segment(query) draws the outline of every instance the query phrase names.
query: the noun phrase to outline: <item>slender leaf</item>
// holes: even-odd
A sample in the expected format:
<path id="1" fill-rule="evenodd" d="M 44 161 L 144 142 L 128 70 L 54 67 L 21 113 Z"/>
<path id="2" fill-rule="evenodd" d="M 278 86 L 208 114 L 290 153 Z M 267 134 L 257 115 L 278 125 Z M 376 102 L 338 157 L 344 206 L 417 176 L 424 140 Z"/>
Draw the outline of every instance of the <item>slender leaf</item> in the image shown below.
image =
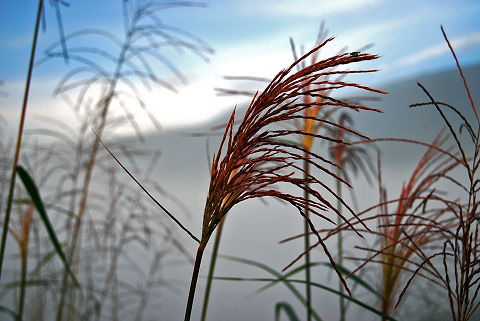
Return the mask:
<path id="1" fill-rule="evenodd" d="M 345 298 L 345 299 L 350 301 L 380 316 L 386 320 L 398 321 L 392 317 L 385 314 L 371 306 L 368 305 L 356 299 L 327 286 L 314 282 L 310 282 L 311 286 L 319 288 L 336 294 Z M 244 281 L 267 282 L 271 282 L 276 281 L 276 279 L 266 278 L 251 278 L 229 277 L 216 277 L 214 278 L 219 280 L 236 281 Z M 303 284 L 307 283 L 303 280 L 286 280 L 282 282 L 286 284 L 291 283 L 299 283 Z"/>
<path id="2" fill-rule="evenodd" d="M 367 282 L 358 276 L 352 274 L 349 278 L 373 294 L 379 297 L 381 297 L 381 295 Z M 346 275 L 350 275 L 351 271 L 343 266 L 337 263 L 336 265 L 338 269 L 342 274 Z M 331 268 L 334 269 L 334 267 L 330 264 L 332 263 L 325 262 L 321 263 L 320 264 Z"/>
<path id="3" fill-rule="evenodd" d="M 18 320 L 18 316 L 16 312 L 4 306 L 0 305 L 0 312 L 7 314 L 11 316 L 13 320 Z"/>
<path id="4" fill-rule="evenodd" d="M 275 321 L 279 321 L 280 319 L 280 314 L 282 310 L 283 310 L 288 317 L 290 321 L 300 321 L 291 305 L 289 303 L 285 302 L 280 302 L 276 304 L 275 309 Z"/>
<path id="5" fill-rule="evenodd" d="M 267 290 L 267 289 L 272 287 L 278 283 L 284 281 L 290 277 L 306 269 L 306 265 L 301 265 L 301 266 L 291 270 L 284 274 L 276 280 L 262 287 L 257 291 L 260 292 Z M 319 265 L 324 264 L 324 262 L 316 262 L 314 263 L 310 263 L 310 267 L 318 266 Z"/>
<path id="6" fill-rule="evenodd" d="M 232 261 L 236 261 L 242 263 L 258 267 L 269 273 L 273 275 L 277 278 L 282 278 L 282 274 L 276 271 L 270 267 L 262 263 L 246 259 L 239 258 L 235 257 L 222 255 L 221 257 Z M 307 303 L 305 299 L 295 287 L 288 282 L 284 282 L 285 285 L 300 302 L 307 308 Z M 315 310 L 311 309 L 312 316 L 318 321 L 321 321 L 321 319 Z M 276 279 L 271 279 L 271 281 L 276 281 Z"/>
<path id="7" fill-rule="evenodd" d="M 71 277 L 75 284 L 79 287 L 79 284 L 70 266 L 62 249 L 60 242 L 59 242 L 53 227 L 49 219 L 44 206 L 37 187 L 31 177 L 23 167 L 17 165 L 17 173 L 22 181 L 34 204 L 47 230 L 50 239 L 57 253 L 63 262 Z"/>

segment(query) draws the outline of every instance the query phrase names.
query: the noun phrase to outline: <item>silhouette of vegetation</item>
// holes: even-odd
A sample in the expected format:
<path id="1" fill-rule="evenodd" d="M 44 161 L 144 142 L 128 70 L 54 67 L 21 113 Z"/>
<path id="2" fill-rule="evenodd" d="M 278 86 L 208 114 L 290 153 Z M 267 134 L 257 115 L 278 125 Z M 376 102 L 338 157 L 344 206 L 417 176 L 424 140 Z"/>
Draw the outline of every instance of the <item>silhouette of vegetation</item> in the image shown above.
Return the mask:
<path id="1" fill-rule="evenodd" d="M 185 293 L 187 289 L 164 273 L 169 264 L 188 264 L 193 266 L 184 319 L 191 320 L 202 260 L 211 236 L 216 233 L 200 319 L 206 321 L 212 280 L 262 283 L 259 293 L 281 284 L 290 292 L 292 300 L 283 299 L 270 307 L 275 320 L 301 320 L 299 312 L 306 313 L 306 320 L 322 320 L 324 313 L 312 297 L 313 290 L 338 297 L 338 316 L 341 321 L 348 320 L 347 308 L 354 305 L 381 320 L 401 320 L 397 310 L 419 278 L 439 288 L 449 306 L 452 321 L 474 320 L 480 303 L 478 167 L 480 163 L 480 121 L 465 73 L 442 26 L 441 31 L 455 61 L 470 105 L 467 110 L 435 99 L 435 92 L 417 83 L 426 100 L 409 106 L 414 109 L 431 109 L 446 125 L 431 142 L 401 138 L 369 137 L 354 129 L 354 112 L 381 112 L 361 102 L 367 99 L 342 97 L 343 88 L 377 95 L 385 92 L 345 79 L 359 74 L 377 72 L 371 69 L 348 69 L 362 62 L 376 60 L 379 56 L 365 52 L 370 46 L 350 51 L 346 47 L 327 58 L 320 53 L 332 40 L 322 23 L 314 47 L 307 51 L 290 39 L 294 62 L 270 79 L 253 76 L 232 76 L 224 78 L 264 84 L 263 90 L 215 89 L 219 95 L 240 95 L 252 98 L 246 108 L 236 107 L 225 124 L 209 130 L 220 136 L 214 157 L 209 154 L 210 179 L 199 236 L 188 228 L 179 212 L 190 215 L 186 199 L 178 198 L 160 182 L 153 179 L 161 153 L 144 145 L 145 133 L 137 118 L 145 115 L 158 130 L 162 120 L 156 118 L 142 96 L 142 89 L 180 91 L 189 78 L 176 63 L 176 56 L 186 53 L 207 63 L 215 50 L 193 33 L 165 22 L 163 17 L 173 9 L 190 10 L 205 7 L 206 3 L 194 1 L 132 0 L 121 1 L 123 33 L 90 27 L 71 33 L 60 12 L 71 4 L 62 0 L 50 0 L 49 5 L 39 0 L 18 132 L 13 139 L 6 134 L 4 117 L 0 115 L 0 211 L 4 213 L 0 258 L 0 314 L 10 320 L 147 320 L 151 311 L 158 313 L 162 294 Z M 281 270 L 251 259 L 219 255 L 219 244 L 225 218 L 238 204 L 248 200 L 274 198 L 297 210 L 304 224 L 303 232 L 295 231 L 283 243 L 298 239 L 304 241 L 297 257 Z M 34 66 L 51 65 L 60 60 L 66 72 L 53 91 L 71 109 L 75 122 L 44 115 L 38 118 L 40 127 L 25 132 L 26 115 Z M 425 150 L 409 176 L 400 182 L 384 179 L 382 143 L 418 145 Z M 269 276 L 247 277 L 215 275 L 217 257 L 259 269 Z M 360 174 L 378 187 L 378 202 L 360 210 L 354 197 Z M 39 32 L 51 14 L 55 17 L 58 39 L 38 59 Z M 127 124 L 136 135 L 129 144 L 115 139 L 116 131 Z M 334 270 L 336 286 L 317 282 L 314 276 L 322 275 Z M 198 246 L 195 257 L 181 235 L 187 234 Z M 345 249 L 344 236 L 361 237 L 352 248 Z M 386 193 L 396 186 L 400 187 L 397 198 Z M 0 81 L 0 100 L 9 97 Z M 320 255 L 323 259 L 312 261 L 312 255 Z M 314 148 L 315 140 L 326 143 Z M 377 152 L 376 167 L 371 157 Z M 268 230 L 276 229 L 273 221 Z M 319 246 L 320 254 L 313 252 Z"/>

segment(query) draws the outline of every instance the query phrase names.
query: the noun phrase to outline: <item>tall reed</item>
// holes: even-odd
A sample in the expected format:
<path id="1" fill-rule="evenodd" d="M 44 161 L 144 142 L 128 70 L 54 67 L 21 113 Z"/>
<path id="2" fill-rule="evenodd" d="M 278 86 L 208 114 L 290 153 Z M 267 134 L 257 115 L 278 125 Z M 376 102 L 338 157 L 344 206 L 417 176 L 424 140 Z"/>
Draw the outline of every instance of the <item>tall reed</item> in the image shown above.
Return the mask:
<path id="1" fill-rule="evenodd" d="M 20 251 L 21 266 L 20 273 L 20 293 L 18 313 L 18 320 L 23 320 L 24 308 L 26 293 L 27 267 L 29 241 L 34 208 L 33 203 L 27 205 L 27 210 L 23 209 L 21 203 L 19 207 L 20 221 L 20 226 L 16 227 L 14 226 L 10 227 L 10 232 L 15 239 L 19 247 Z"/>
<path id="2" fill-rule="evenodd" d="M 310 175 L 303 176 L 304 170 L 296 163 L 306 161 L 321 171 L 344 182 L 323 165 L 328 164 L 335 166 L 332 162 L 297 145 L 285 142 L 284 138 L 294 135 L 312 136 L 331 141 L 338 141 L 333 138 L 317 134 L 307 133 L 300 130 L 274 130 L 272 126 L 284 121 L 314 119 L 332 126 L 342 127 L 360 137 L 364 136 L 350 129 L 326 120 L 304 115 L 305 109 L 312 107 L 315 103 L 306 104 L 297 98 L 305 96 L 322 97 L 321 106 L 350 108 L 356 110 L 376 110 L 368 107 L 349 104 L 325 94 L 326 90 L 348 87 L 354 87 L 376 92 L 380 91 L 368 87 L 350 83 L 324 80 L 320 80 L 328 68 L 365 60 L 377 59 L 377 56 L 362 53 L 358 55 L 342 54 L 313 63 L 296 72 L 292 70 L 333 39 L 331 37 L 297 60 L 291 66 L 277 74 L 264 91 L 253 99 L 235 133 L 233 131 L 235 120 L 235 110 L 230 118 L 217 154 L 213 158 L 209 191 L 204 211 L 202 233 L 198 247 L 185 315 L 185 320 L 190 320 L 198 274 L 205 247 L 211 235 L 218 225 L 233 206 L 248 199 L 266 197 L 268 196 L 278 198 L 292 205 L 304 216 L 304 209 L 308 206 L 311 213 L 333 223 L 332 219 L 321 213 L 329 209 L 339 214 L 334 206 L 328 202 L 314 186 L 318 187 L 337 198 L 336 194 L 323 182 Z M 291 185 L 307 192 L 311 195 L 310 199 L 283 192 L 276 187 L 284 184 Z M 331 262 L 335 264 L 322 239 L 315 229 L 311 220 L 307 218 L 311 229 L 317 236 Z M 334 74 L 361 72 L 359 71 L 327 71 Z M 300 172 L 303 177 L 297 177 L 294 172 Z M 307 85 L 312 85 L 311 90 L 305 91 Z M 348 205 L 340 201 L 355 215 Z M 312 158 L 304 158 L 305 152 Z M 363 70 L 368 73 L 374 70 Z"/>
<path id="3" fill-rule="evenodd" d="M 117 104 L 124 107 L 124 98 L 133 97 L 139 107 L 146 112 L 154 124 L 158 127 L 158 122 L 147 110 L 131 78 L 135 78 L 148 86 L 153 84 L 176 92 L 176 88 L 156 75 L 152 64 L 158 62 L 167 68 L 180 82 L 185 82 L 185 76 L 165 57 L 158 53 L 158 48 L 171 47 L 180 52 L 184 50 L 190 51 L 204 60 L 208 60 L 207 55 L 214 51 L 201 40 L 187 32 L 164 23 L 158 18 L 158 14 L 165 10 L 180 7 L 203 7 L 204 3 L 177 1 L 121 1 L 124 15 L 125 37 L 122 41 L 115 35 L 103 30 L 93 29 L 84 30 L 68 35 L 64 38 L 72 44 L 69 49 L 71 61 L 80 66 L 67 73 L 57 86 L 56 93 L 64 95 L 73 92 L 73 102 L 75 110 L 88 106 L 92 90 L 96 88 L 104 88 L 91 109 L 92 115 L 91 126 L 99 137 L 103 136 L 108 125 L 110 110 Z M 81 229 L 87 204 L 90 187 L 99 148 L 99 140 L 94 139 L 90 147 L 90 156 L 86 163 L 80 198 L 74 209 L 75 215 L 69 247 L 69 259 L 76 266 L 79 259 L 77 252 L 81 238 Z M 75 46 L 75 40 L 84 36 L 97 37 L 115 45 L 118 50 L 116 56 L 102 49 L 93 47 Z M 66 270 L 64 273 L 57 315 L 57 321 L 63 320 L 63 309 L 69 286 Z M 61 55 L 56 50 L 62 43 L 57 43 L 47 49 L 46 58 L 39 63 Z M 125 116 L 135 128 L 136 123 L 126 109 Z M 96 62 L 102 61 L 111 66 L 111 71 Z M 70 306 L 74 303 L 74 292 L 70 297 Z"/>
<path id="4" fill-rule="evenodd" d="M 2 237 L 0 245 L 0 279 L 2 271 L 9 225 L 10 217 L 12 206 L 15 186 L 17 166 L 20 154 L 20 150 L 22 142 L 23 132 L 29 95 L 34 62 L 40 22 L 43 5 L 43 0 L 39 0 L 36 19 L 35 28 L 33 36 L 30 58 L 24 94 L 18 131 L 14 157 L 12 167 L 10 179 L 9 191 L 7 201 L 5 216 L 3 223 Z"/>
<path id="5" fill-rule="evenodd" d="M 477 111 L 466 79 L 454 50 L 442 26 L 441 29 L 442 33 L 455 61 L 472 111 L 458 109 L 452 105 L 435 100 L 430 92 L 420 82 L 418 85 L 428 98 L 428 102 L 415 104 L 410 107 L 420 107 L 431 106 L 435 108 L 445 123 L 453 139 L 458 155 L 457 161 L 464 171 L 465 182 L 449 176 L 442 177 L 448 182 L 463 191 L 463 198 L 453 200 L 438 196 L 432 199 L 442 203 L 445 209 L 451 216 L 451 220 L 446 224 L 436 229 L 444 231 L 445 237 L 442 248 L 430 256 L 417 249 L 418 255 L 423 259 L 421 265 L 408 281 L 401 294 L 399 301 L 405 293 L 412 280 L 415 276 L 427 271 L 433 280 L 437 281 L 446 290 L 452 315 L 452 320 L 470 321 L 480 305 L 479 295 L 480 290 L 480 271 L 479 267 L 480 259 L 479 253 L 480 243 L 478 235 L 480 226 L 479 222 L 477 192 L 478 194 L 478 175 L 477 171 L 480 164 L 480 123 Z M 459 129 L 455 130 L 452 119 L 448 116 L 450 112 L 461 122 Z M 434 265 L 435 258 L 440 258 L 442 270 Z M 466 138 L 462 139 L 462 129 Z"/>
<path id="6" fill-rule="evenodd" d="M 460 164 L 456 159 L 450 159 L 446 151 L 441 149 L 449 137 L 442 131 L 431 144 L 427 144 L 427 149 L 417 165 L 408 181 L 403 183 L 399 197 L 394 199 L 388 199 L 386 190 L 383 185 L 380 161 L 380 157 L 378 163 L 378 180 L 380 201 L 377 205 L 359 213 L 364 222 L 369 221 L 377 221 L 377 228 L 372 230 L 378 241 L 378 247 L 356 247 L 360 250 L 367 252 L 367 257 L 360 260 L 364 261 L 352 274 L 368 264 L 375 263 L 380 264 L 379 286 L 378 290 L 381 310 L 385 315 L 392 315 L 395 302 L 399 297 L 402 287 L 405 286 L 406 276 L 419 267 L 418 254 L 442 238 L 443 231 L 438 229 L 452 221 L 446 215 L 447 211 L 442 207 L 435 206 L 435 198 L 442 193 L 435 187 L 440 179 L 450 174 Z M 389 209 L 393 204 L 394 210 Z M 371 213 L 377 210 L 379 213 Z"/>
<path id="7" fill-rule="evenodd" d="M 480 304 L 478 300 L 479 285 L 478 280 L 479 271 L 477 249 L 480 245 L 478 241 L 478 214 L 476 214 L 476 172 L 479 161 L 479 148 L 478 144 L 479 126 L 477 112 L 466 81 L 453 49 L 442 27 L 442 33 L 454 57 L 468 96 L 476 125 L 472 125 L 465 113 L 453 106 L 442 102 L 436 101 L 423 85 L 418 84 L 430 101 L 411 105 L 411 107 L 434 106 L 445 123 L 450 135 L 445 135 L 443 130 L 431 144 L 408 139 L 392 138 L 373 139 L 368 142 L 384 141 L 409 143 L 428 147 L 408 181 L 403 184 L 399 198 L 388 199 L 382 181 L 379 158 L 378 175 L 379 183 L 380 203 L 359 213 L 363 223 L 378 220 L 378 229 L 371 231 L 380 239 L 379 248 L 369 247 L 356 247 L 369 253 L 362 263 L 352 274 L 368 264 L 377 263 L 381 264 L 381 286 L 379 290 L 382 310 L 387 315 L 393 314 L 393 310 L 402 300 L 415 276 L 420 276 L 442 287 L 448 294 L 453 320 L 469 320 Z M 449 199 L 437 185 L 441 182 L 452 185 L 465 193 L 462 199 Z M 474 148 L 472 156 L 467 156 L 467 141 L 459 139 L 463 129 Z M 457 116 L 461 123 L 460 128 L 456 131 L 445 110 Z M 463 167 L 468 184 L 453 175 L 453 171 Z M 427 249 L 431 250 L 438 243 L 442 244 L 440 251 L 428 254 Z M 455 147 L 446 148 L 442 147 L 450 137 Z M 326 237 L 327 238 L 348 226 L 344 224 Z M 351 224 L 355 225 L 361 221 L 353 217 Z M 397 204 L 394 211 L 388 210 L 391 204 Z M 367 213 L 378 209 L 379 213 L 371 215 Z M 435 264 L 438 257 L 442 260 L 441 264 Z"/>
<path id="8" fill-rule="evenodd" d="M 315 119 L 329 120 L 332 115 L 340 109 L 334 108 L 323 108 L 322 102 L 323 97 L 312 97 L 308 94 L 303 96 L 303 100 L 306 105 L 313 105 L 305 110 L 304 114 L 307 118 L 301 120 L 295 119 L 291 125 L 298 130 L 310 134 L 317 134 L 324 127 L 324 123 Z M 310 264 L 310 238 L 308 218 L 309 216 L 309 209 L 307 205 L 304 214 L 305 218 L 304 231 L 305 271 L 306 311 L 306 319 L 311 321 L 312 313 L 311 287 L 310 284 L 311 279 Z M 205 320 L 206 311 L 213 274 L 220 235 L 222 233 L 224 221 L 219 226 L 214 243 L 214 248 L 211 260 L 202 312 L 202 321 Z M 297 135 L 298 143 L 308 152 L 304 153 L 305 158 L 309 158 L 315 137 L 311 135 Z M 248 91 L 216 88 L 220 95 L 244 95 L 253 97 L 256 93 Z M 269 79 L 260 77 L 248 76 L 227 76 L 226 79 L 235 80 L 248 80 L 254 82 L 259 82 L 268 83 Z M 318 45 L 327 39 L 328 32 L 323 21 L 321 22 L 315 44 Z M 298 60 L 298 54 L 294 40 L 290 37 L 290 43 L 294 61 Z M 310 173 L 310 164 L 306 159 L 303 163 L 304 175 L 309 177 Z M 311 55 L 310 61 L 311 65 L 318 61 L 321 50 L 319 50 Z M 331 73 L 325 73 L 319 81 L 323 80 L 327 81 L 335 74 Z M 298 72 L 307 65 L 305 60 L 297 65 Z M 341 72 L 334 81 L 339 82 L 346 74 Z M 307 83 L 304 90 L 308 92 L 313 85 Z M 325 89 L 323 94 L 327 96 L 332 89 Z M 346 46 L 337 53 L 340 54 L 346 52 Z M 308 199 L 310 196 L 308 192 L 304 192 L 304 198 Z M 304 53 L 304 46 L 302 45 L 300 51 L 302 56 Z M 339 298 L 343 303 L 343 297 Z M 340 147 L 344 144 L 338 144 Z M 306 187 L 308 190 L 308 181 Z M 342 307 L 341 311 L 345 310 Z"/>
<path id="9" fill-rule="evenodd" d="M 335 162 L 337 166 L 336 171 L 337 176 L 341 177 L 348 182 L 353 182 L 351 175 L 355 175 L 362 173 L 369 182 L 371 173 L 374 173 L 374 168 L 370 158 L 370 154 L 367 148 L 356 145 L 339 144 L 334 142 L 330 144 L 330 156 Z M 340 229 L 337 234 L 337 262 L 341 267 L 345 266 L 343 261 L 344 255 L 343 234 Z M 332 136 L 339 140 L 349 141 L 348 132 L 341 128 L 334 128 L 330 130 Z M 348 123 L 349 127 L 353 126 L 353 120 L 348 113 L 342 112 L 338 117 L 338 123 L 344 126 Z M 340 321 L 344 321 L 346 317 L 346 312 L 345 297 L 339 296 Z M 337 180 L 336 187 L 336 193 L 342 198 L 342 184 Z M 345 292 L 343 284 L 339 281 L 339 290 L 342 295 Z M 337 210 L 342 214 L 342 206 L 341 202 L 337 201 Z M 353 188 L 351 191 L 352 200 L 356 200 Z M 342 221 L 337 217 L 337 224 L 341 227 Z"/>
<path id="10" fill-rule="evenodd" d="M 2 233 L 2 237 L 0 245 L 0 278 L 2 273 L 5 250 L 8 232 L 11 211 L 14 193 L 16 176 L 16 169 L 18 164 L 22 142 L 25 120 L 30 90 L 31 81 L 35 58 L 39 29 L 42 17 L 42 13 L 45 9 L 43 0 L 39 0 L 38 5 L 34 31 L 26 80 L 22 106 L 18 129 L 15 152 L 11 171 L 9 192 L 7 198 L 7 203 Z M 58 1 L 53 1 L 50 3 L 55 7 L 57 23 L 60 36 L 60 41 L 62 44 L 62 54 L 65 60 L 68 61 L 67 49 L 63 33 L 63 25 Z M 0 91 L 0 96 L 7 95 Z M 69 5 L 65 2 L 62 2 L 62 5 Z M 45 30 L 45 24 L 45 20 L 43 24 Z"/>
<path id="11" fill-rule="evenodd" d="M 331 114 L 337 110 L 333 109 L 325 110 L 322 105 L 323 97 L 316 97 L 313 104 L 311 95 L 304 95 L 303 100 L 306 105 L 312 105 L 310 108 L 305 109 L 304 114 L 307 118 L 302 121 L 295 121 L 295 128 L 308 134 L 316 134 L 324 123 L 316 122 L 314 118 L 328 119 Z M 307 306 L 306 313 L 306 320 L 311 321 L 312 317 L 311 280 L 311 271 L 310 264 L 311 260 L 309 251 L 310 245 L 309 208 L 307 205 L 304 210 L 304 238 L 305 264 L 306 265 L 305 272 L 305 289 Z M 305 159 L 303 163 L 304 177 L 306 180 L 305 185 L 304 198 L 308 201 L 310 195 L 308 192 L 309 187 L 307 179 L 310 174 L 310 165 L 308 161 L 309 155 L 311 151 L 314 140 L 314 136 L 308 135 L 304 135 L 299 137 L 300 142 L 306 152 L 304 154 Z M 315 44 L 317 45 L 326 40 L 328 32 L 325 28 L 324 22 L 321 23 Z M 291 50 L 296 61 L 298 57 L 293 39 L 290 38 Z M 317 62 L 320 50 L 311 55 L 311 64 Z M 305 68 L 305 60 L 301 64 L 297 65 L 297 70 L 301 70 L 301 68 Z M 306 93 L 310 90 L 311 85 L 307 84 L 305 88 Z M 327 75 L 323 77 L 327 81 L 330 75 Z M 301 54 L 304 50 L 302 45 Z M 328 90 L 324 93 L 328 95 Z"/>

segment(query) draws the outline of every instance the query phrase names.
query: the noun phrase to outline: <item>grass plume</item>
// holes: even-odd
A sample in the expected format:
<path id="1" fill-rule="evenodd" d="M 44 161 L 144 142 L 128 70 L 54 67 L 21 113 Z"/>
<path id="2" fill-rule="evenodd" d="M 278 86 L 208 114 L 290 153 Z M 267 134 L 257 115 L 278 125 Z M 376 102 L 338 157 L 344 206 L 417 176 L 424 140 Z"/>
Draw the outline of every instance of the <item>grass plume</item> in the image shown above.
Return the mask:
<path id="1" fill-rule="evenodd" d="M 197 252 L 185 316 L 185 321 L 190 320 L 196 284 L 201 261 L 206 244 L 214 231 L 233 206 L 248 199 L 274 197 L 287 202 L 298 210 L 300 215 L 304 218 L 304 209 L 308 206 L 313 214 L 333 223 L 332 219 L 324 214 L 327 209 L 339 214 L 335 207 L 323 197 L 315 187 L 320 188 L 332 195 L 337 196 L 325 183 L 310 175 L 303 175 L 304 171 L 298 163 L 305 161 L 325 173 L 345 182 L 329 170 L 326 165 L 336 165 L 323 157 L 308 151 L 297 145 L 285 142 L 285 138 L 294 135 L 312 136 L 331 141 L 342 142 L 330 137 L 296 130 L 275 129 L 274 126 L 282 122 L 315 118 L 302 113 L 308 108 L 314 106 L 314 102 L 307 104 L 300 98 L 307 96 L 324 98 L 319 105 L 327 107 L 342 107 L 357 110 L 378 110 L 364 106 L 350 104 L 326 94 L 325 91 L 347 87 L 354 87 L 376 92 L 380 91 L 353 83 L 319 80 L 325 73 L 327 68 L 335 67 L 360 61 L 376 59 L 376 55 L 365 54 L 351 55 L 347 53 L 337 55 L 308 65 L 295 72 L 297 66 L 333 39 L 329 38 L 301 57 L 290 66 L 277 74 L 262 93 L 254 97 L 234 134 L 235 114 L 234 110 L 227 125 L 217 153 L 213 158 L 210 185 L 203 217 L 202 234 Z M 306 191 L 312 196 L 308 199 L 282 191 L 279 187 L 284 184 Z M 317 236 L 332 264 L 335 264 L 325 244 L 315 229 L 311 220 L 307 218 L 310 228 Z M 366 137 L 345 127 L 341 127 L 361 137 Z M 330 126 L 341 126 L 329 121 Z M 312 85 L 311 89 L 305 90 L 308 85 Z M 314 119 L 325 123 L 326 120 Z M 295 173 L 302 173 L 299 178 Z M 310 158 L 304 157 L 306 152 Z M 327 71 L 333 74 L 337 71 Z M 348 205 L 344 204 L 354 214 Z"/>

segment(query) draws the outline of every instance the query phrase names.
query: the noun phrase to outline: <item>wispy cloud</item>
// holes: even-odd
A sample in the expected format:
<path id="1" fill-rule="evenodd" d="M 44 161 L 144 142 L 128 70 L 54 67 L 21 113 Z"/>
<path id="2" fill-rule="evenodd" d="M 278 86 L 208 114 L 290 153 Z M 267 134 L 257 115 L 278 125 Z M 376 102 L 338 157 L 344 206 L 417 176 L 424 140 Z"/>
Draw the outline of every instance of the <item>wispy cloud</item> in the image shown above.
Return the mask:
<path id="1" fill-rule="evenodd" d="M 397 63 L 398 65 L 403 66 L 417 64 L 432 58 L 443 55 L 449 51 L 448 47 L 446 43 L 442 43 L 437 45 L 426 48 L 416 53 L 409 55 L 398 60 Z M 462 37 L 456 38 L 450 41 L 452 45 L 455 50 L 460 50 L 460 49 L 478 44 L 480 44 L 480 32 L 475 32 Z"/>
<path id="2" fill-rule="evenodd" d="M 386 0 L 329 0 L 266 0 L 262 1 L 252 0 L 245 0 L 241 2 L 241 7 L 248 12 L 255 12 L 263 14 L 278 15 L 318 17 L 324 17 L 328 15 L 341 13 L 354 10 L 368 7 L 379 4 Z"/>
<path id="3" fill-rule="evenodd" d="M 384 0 L 341 0 L 329 1 L 307 0 L 291 0 L 289 1 L 281 1 L 277 7 L 277 11 L 284 13 L 301 15 L 312 16 L 335 14 L 347 11 L 349 11 L 381 3 Z"/>

